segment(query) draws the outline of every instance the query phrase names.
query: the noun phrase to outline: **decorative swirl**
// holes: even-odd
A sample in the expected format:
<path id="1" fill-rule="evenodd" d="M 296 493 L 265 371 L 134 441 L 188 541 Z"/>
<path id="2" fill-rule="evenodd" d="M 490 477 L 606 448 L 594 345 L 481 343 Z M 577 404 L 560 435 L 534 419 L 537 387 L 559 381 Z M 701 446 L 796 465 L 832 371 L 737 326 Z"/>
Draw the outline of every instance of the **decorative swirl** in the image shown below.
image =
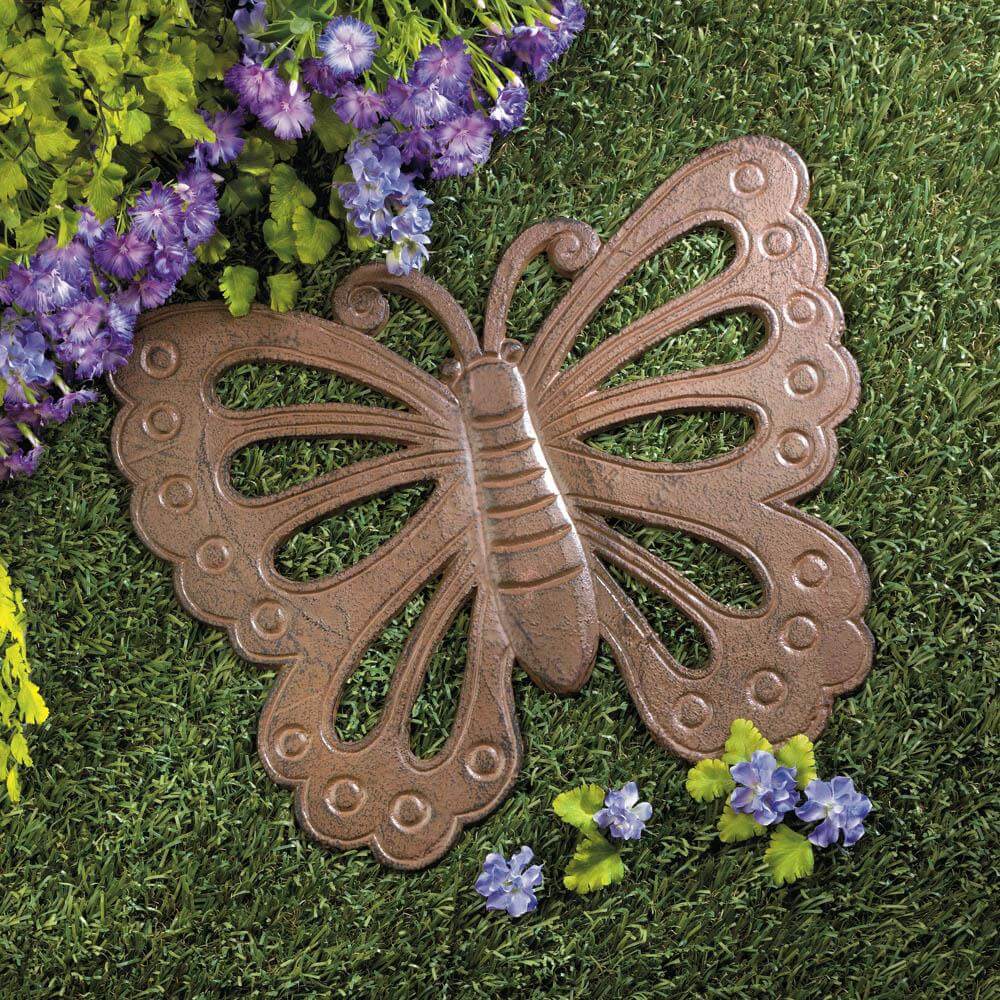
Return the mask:
<path id="1" fill-rule="evenodd" d="M 497 270 L 488 299 L 484 327 L 484 350 L 488 352 L 498 351 L 506 335 L 507 318 L 516 286 L 530 263 L 545 251 L 555 271 L 563 277 L 574 278 L 595 259 L 601 245 L 600 238 L 591 227 L 582 222 L 566 219 L 557 219 L 532 226 L 513 242 L 505 254 Z"/>
<path id="2" fill-rule="evenodd" d="M 457 356 L 464 361 L 480 356 L 482 351 L 466 314 L 449 292 L 433 280 L 418 272 L 402 275 L 394 275 L 382 264 L 370 264 L 357 269 L 338 285 L 333 294 L 332 303 L 335 320 L 361 332 L 373 333 L 388 321 L 389 305 L 384 292 L 390 292 L 407 297 L 423 306 L 439 321 L 447 333 Z"/>
<path id="3" fill-rule="evenodd" d="M 360 332 L 374 333 L 388 321 L 390 313 L 388 299 L 375 285 L 362 283 L 363 273 L 369 269 L 363 267 L 355 271 L 335 289 L 332 298 L 333 313 L 336 320 Z"/>

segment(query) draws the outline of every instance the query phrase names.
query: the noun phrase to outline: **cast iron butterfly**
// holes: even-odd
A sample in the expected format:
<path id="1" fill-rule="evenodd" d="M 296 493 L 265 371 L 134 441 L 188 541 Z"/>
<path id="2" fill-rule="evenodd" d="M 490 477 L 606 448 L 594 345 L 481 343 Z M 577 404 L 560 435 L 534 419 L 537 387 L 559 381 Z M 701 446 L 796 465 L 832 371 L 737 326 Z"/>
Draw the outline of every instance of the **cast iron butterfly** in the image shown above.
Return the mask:
<path id="1" fill-rule="evenodd" d="M 274 781 L 294 787 L 299 821 L 316 840 L 339 848 L 369 844 L 382 861 L 403 868 L 423 867 L 443 855 L 464 825 L 489 813 L 512 787 L 523 754 L 510 685 L 514 659 L 545 689 L 571 693 L 587 682 L 600 638 L 609 645 L 643 720 L 657 741 L 688 760 L 719 752 L 734 717 L 751 716 L 773 740 L 822 729 L 834 695 L 857 685 L 870 667 L 871 639 L 861 619 L 869 593 L 863 561 L 843 536 L 789 504 L 824 480 L 836 460 L 835 426 L 854 408 L 858 393 L 857 368 L 839 341 L 843 314 L 824 284 L 827 261 L 822 238 L 805 211 L 809 177 L 794 150 L 771 138 L 736 139 L 706 152 L 669 179 L 603 247 L 589 226 L 560 219 L 528 228 L 505 254 L 490 292 L 481 343 L 461 308 L 443 288 L 421 274 L 395 278 L 378 264 L 357 269 L 334 295 L 335 322 L 259 309 L 236 320 L 219 303 L 163 309 L 142 325 L 132 363 L 113 382 L 124 405 L 115 432 L 115 458 L 135 487 L 132 517 L 147 546 L 176 565 L 176 588 L 185 606 L 200 619 L 226 628 L 247 659 L 284 666 L 258 726 L 259 754 Z M 735 258 L 722 274 L 637 320 L 566 369 L 562 365 L 588 319 L 630 272 L 670 241 L 706 223 L 725 228 L 735 243 Z M 275 569 L 275 552 L 296 530 L 361 500 L 432 477 L 435 492 L 390 542 L 342 573 L 310 583 L 292 582 Z M 595 450 L 583 442 L 601 429 L 653 414 L 694 409 L 728 409 L 752 416 L 756 430 L 749 443 L 717 459 L 683 464 L 636 462 Z M 323 436 L 381 439 L 404 446 L 271 497 L 247 499 L 231 488 L 228 464 L 236 451 L 262 439 Z M 213 386 L 233 365 L 260 359 L 306 364 L 366 384 L 407 404 L 406 411 L 331 403 L 239 412 L 222 407 Z M 605 379 L 651 346 L 715 314 L 750 309 L 766 322 L 767 339 L 753 355 L 735 363 L 604 388 Z M 607 517 L 678 529 L 726 548 L 750 564 L 765 590 L 761 607 L 743 612 L 717 603 L 667 564 L 609 526 Z M 338 741 L 333 726 L 342 689 L 368 646 L 421 588 L 440 580 L 407 641 L 376 729 L 357 743 Z M 436 757 L 421 760 L 410 749 L 409 720 L 428 662 L 456 615 L 473 593 L 466 668 L 453 733 Z M 385 291 L 416 299 L 445 326 L 456 354 L 439 380 L 421 371 L 370 337 L 389 316 Z M 672 658 L 607 568 L 614 565 L 671 601 L 701 629 L 711 650 L 707 667 L 690 671 Z M 526 349 L 506 336 L 506 318 L 515 283 L 541 252 L 573 283 Z"/>

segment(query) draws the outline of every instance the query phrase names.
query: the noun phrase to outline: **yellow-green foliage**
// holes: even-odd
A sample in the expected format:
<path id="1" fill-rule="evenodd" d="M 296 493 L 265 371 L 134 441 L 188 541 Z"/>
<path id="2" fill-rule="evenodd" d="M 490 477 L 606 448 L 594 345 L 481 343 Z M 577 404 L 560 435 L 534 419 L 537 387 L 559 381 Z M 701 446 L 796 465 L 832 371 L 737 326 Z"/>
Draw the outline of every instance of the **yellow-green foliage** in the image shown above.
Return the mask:
<path id="1" fill-rule="evenodd" d="M 26 724 L 40 724 L 48 717 L 48 709 L 37 687 L 30 679 L 30 667 L 27 659 L 25 631 L 26 616 L 20 591 L 14 589 L 5 563 L 0 558 L 0 673 L 0 780 L 4 780 L 7 794 L 12 801 L 17 802 L 20 796 L 20 768 L 31 766 L 31 759 L 23 729 Z"/>
<path id="2" fill-rule="evenodd" d="M 0 0 L 0 230 L 3 238 L 0 253 L 7 261 L 32 251 L 48 233 L 67 241 L 75 230 L 77 215 L 73 207 L 87 202 L 102 219 L 115 212 L 126 189 L 148 183 L 152 156 L 214 137 L 197 112 L 199 91 L 206 80 L 219 80 L 235 57 L 235 37 L 231 23 L 222 19 L 222 3 L 201 4 L 201 24 L 218 26 L 233 38 L 221 46 L 215 31 L 197 27 L 186 0 L 115 0 L 103 4 L 80 0 L 39 4 Z"/>

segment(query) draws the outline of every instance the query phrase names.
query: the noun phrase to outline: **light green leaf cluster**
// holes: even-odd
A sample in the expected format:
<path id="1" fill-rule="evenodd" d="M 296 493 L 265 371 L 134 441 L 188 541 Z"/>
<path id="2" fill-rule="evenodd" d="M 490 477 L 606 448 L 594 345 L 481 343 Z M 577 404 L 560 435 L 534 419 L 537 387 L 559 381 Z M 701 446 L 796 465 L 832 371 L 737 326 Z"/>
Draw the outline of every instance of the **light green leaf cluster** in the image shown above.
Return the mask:
<path id="1" fill-rule="evenodd" d="M 225 266 L 219 285 L 231 313 L 235 316 L 242 316 L 248 313 L 256 295 L 258 283 L 258 273 L 256 269 L 243 265 Z"/>
<path id="2" fill-rule="evenodd" d="M 29 254 L 47 234 L 68 242 L 76 228 L 76 204 L 88 202 L 99 216 L 108 217 L 120 209 L 122 196 L 150 178 L 149 166 L 156 155 L 214 138 L 199 113 L 210 81 L 221 96 L 221 77 L 236 57 L 237 37 L 220 1 L 199 4 L 200 27 L 185 0 L 115 0 L 99 4 L 84 0 L 31 4 L 2 0 L 0 8 L 0 254 L 8 261 Z"/>
<path id="3" fill-rule="evenodd" d="M 15 803 L 19 800 L 21 785 L 20 769 L 31 766 L 32 762 L 24 732 L 25 724 L 42 724 L 48 716 L 48 709 L 37 687 L 30 679 L 30 668 L 27 657 L 25 625 L 26 617 L 21 593 L 13 587 L 6 565 L 0 558 L 0 666 L 0 779 L 4 784 L 8 798 Z"/>
<path id="4" fill-rule="evenodd" d="M 580 894 L 585 894 L 619 881 L 624 877 L 626 869 L 622 857 L 622 845 L 609 842 L 601 833 L 594 819 L 594 814 L 603 807 L 605 795 L 604 789 L 594 784 L 586 784 L 559 794 L 553 801 L 553 810 L 562 819 L 581 832 L 572 857 L 564 875 L 565 888 Z"/>
<path id="5" fill-rule="evenodd" d="M 722 757 L 702 760 L 689 770 L 686 785 L 687 791 L 698 802 L 709 802 L 725 797 L 726 801 L 717 821 L 718 836 L 725 843 L 737 843 L 763 836 L 768 828 L 756 822 L 751 815 L 734 812 L 727 799 L 735 787 L 730 771 L 731 765 L 748 760 L 756 750 L 772 751 L 772 746 L 750 719 L 735 719 L 732 724 Z M 813 868 L 813 849 L 807 839 L 784 825 L 772 829 L 765 859 L 776 885 L 781 885 L 812 873 Z M 796 734 L 774 752 L 779 764 L 796 769 L 796 779 L 799 789 L 804 789 L 817 775 L 814 746 L 805 734 Z"/>

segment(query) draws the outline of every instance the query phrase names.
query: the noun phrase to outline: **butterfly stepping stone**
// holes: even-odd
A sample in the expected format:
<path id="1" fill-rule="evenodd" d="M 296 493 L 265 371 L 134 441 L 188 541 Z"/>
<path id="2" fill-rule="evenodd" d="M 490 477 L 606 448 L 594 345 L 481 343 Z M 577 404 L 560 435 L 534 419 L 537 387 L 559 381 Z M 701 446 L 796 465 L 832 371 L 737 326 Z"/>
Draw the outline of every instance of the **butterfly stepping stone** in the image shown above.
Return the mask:
<path id="1" fill-rule="evenodd" d="M 750 716 L 773 742 L 823 729 L 834 696 L 858 685 L 871 667 L 872 639 L 862 620 L 870 591 L 862 558 L 841 534 L 792 505 L 828 477 L 837 455 L 835 428 L 857 404 L 857 366 L 840 342 L 844 317 L 825 283 L 827 257 L 822 238 L 805 210 L 809 176 L 795 151 L 775 139 L 749 136 L 710 149 L 665 181 L 606 244 L 585 224 L 561 219 L 533 226 L 516 239 L 502 259 L 489 295 L 481 337 L 449 292 L 421 273 L 394 277 L 381 264 L 360 267 L 335 290 L 334 321 L 258 308 L 238 320 L 220 302 L 162 308 L 141 324 L 131 362 L 111 380 L 122 406 L 114 431 L 115 460 L 134 487 L 132 510 L 136 530 L 152 551 L 174 564 L 179 600 L 199 619 L 226 629 L 242 657 L 282 667 L 258 725 L 259 755 L 273 780 L 293 789 L 299 823 L 317 842 L 342 849 L 368 845 L 383 863 L 407 869 L 424 867 L 444 855 L 463 827 L 489 814 L 511 789 L 523 758 L 510 677 L 516 661 L 541 687 L 563 696 L 586 685 L 600 641 L 605 641 L 653 738 L 687 761 L 720 754 L 734 718 Z M 735 257 L 721 274 L 634 321 L 567 369 L 562 366 L 588 320 L 630 273 L 669 242 L 710 223 L 729 232 Z M 355 566 L 315 582 L 295 582 L 278 573 L 274 553 L 298 530 L 357 502 L 430 479 L 434 493 L 393 538 Z M 754 418 L 751 440 L 725 456 L 682 464 L 634 461 L 587 446 L 592 434 L 644 416 L 697 409 L 738 411 Z M 362 438 L 395 443 L 399 450 L 347 466 L 273 496 L 250 499 L 234 491 L 229 470 L 234 453 L 255 442 L 292 437 Z M 406 410 L 332 403 L 240 411 L 222 406 L 214 384 L 231 367 L 251 360 L 303 364 L 365 384 L 405 404 Z M 732 363 L 604 387 L 609 375 L 662 341 L 717 314 L 747 309 L 763 319 L 767 338 L 754 354 Z M 760 607 L 741 611 L 716 602 L 678 571 L 611 527 L 608 518 L 676 529 L 721 546 L 750 565 L 764 588 Z M 440 580 L 400 654 L 379 723 L 363 740 L 343 741 L 333 728 L 341 692 L 371 643 L 411 599 L 434 579 Z M 468 655 L 453 731 L 439 753 L 425 760 L 410 751 L 409 719 L 432 654 L 471 596 Z M 454 355 L 437 379 L 371 337 L 389 318 L 388 293 L 413 299 L 432 313 L 448 333 Z M 608 568 L 615 566 L 676 605 L 705 635 L 710 657 L 696 672 L 676 662 Z M 507 317 L 515 286 L 532 260 L 542 254 L 572 283 L 527 348 L 507 337 Z"/>

